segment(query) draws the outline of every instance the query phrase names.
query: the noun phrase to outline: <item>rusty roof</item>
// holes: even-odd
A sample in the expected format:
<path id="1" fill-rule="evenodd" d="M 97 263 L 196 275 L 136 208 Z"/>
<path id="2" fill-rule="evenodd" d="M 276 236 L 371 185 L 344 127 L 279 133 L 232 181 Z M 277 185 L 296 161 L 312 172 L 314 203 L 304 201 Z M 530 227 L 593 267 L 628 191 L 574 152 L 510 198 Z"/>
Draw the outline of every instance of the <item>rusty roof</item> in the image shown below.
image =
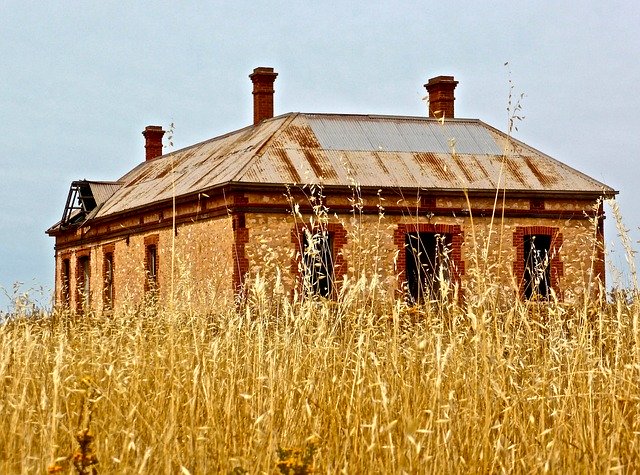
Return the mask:
<path id="1" fill-rule="evenodd" d="M 435 119 L 411 117 L 289 113 L 142 163 L 118 180 L 118 189 L 108 189 L 110 195 L 95 214 L 97 218 L 104 217 L 178 197 L 205 191 L 226 184 L 321 184 L 327 186 L 353 186 L 388 188 L 411 188 L 480 191 L 502 190 L 527 192 L 574 192 L 611 195 L 616 193 L 613 189 L 478 120 L 450 119 L 443 122 Z"/>
<path id="2" fill-rule="evenodd" d="M 361 186 L 482 191 L 491 191 L 499 188 L 513 191 L 614 193 L 613 189 L 477 120 L 455 119 L 442 122 L 435 119 L 407 117 L 314 114 L 297 114 L 272 140 L 262 153 L 254 158 L 236 181 L 247 183 L 316 183 L 326 185 L 347 185 L 355 183 Z"/>

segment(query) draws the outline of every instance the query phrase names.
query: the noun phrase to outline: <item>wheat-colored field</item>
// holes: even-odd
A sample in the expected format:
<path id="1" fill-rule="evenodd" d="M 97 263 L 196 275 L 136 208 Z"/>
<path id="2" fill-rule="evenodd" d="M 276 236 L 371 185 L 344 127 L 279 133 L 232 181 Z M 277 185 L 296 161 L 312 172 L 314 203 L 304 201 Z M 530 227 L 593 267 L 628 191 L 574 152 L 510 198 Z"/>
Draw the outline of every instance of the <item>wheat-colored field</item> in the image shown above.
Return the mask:
<path id="1" fill-rule="evenodd" d="M 49 315 L 28 318 L 16 317 L 0 327 L 0 405 L 4 427 L 0 434 L 0 473 L 93 473 L 237 473 L 309 473 L 476 473 L 517 472 L 591 473 L 630 472 L 640 467 L 639 451 L 640 417 L 640 335 L 638 331 L 638 301 L 619 298 L 606 304 L 577 307 L 558 304 L 517 304 L 504 309 L 482 299 L 417 310 L 400 305 L 366 305 L 352 295 L 350 300 L 334 302 L 247 299 L 247 304 L 204 315 L 175 310 L 142 309 L 109 317 Z"/>
<path id="2" fill-rule="evenodd" d="M 483 272 L 477 271 L 475 284 L 463 299 L 445 299 L 429 305 L 412 307 L 384 296 L 379 282 L 361 279 L 344 286 L 334 300 L 295 297 L 278 291 L 278 283 L 254 277 L 241 304 L 222 305 L 205 314 L 191 310 L 183 298 L 164 308 L 151 304 L 107 316 L 17 311 L 0 328 L 0 473 L 181 473 L 185 474 L 240 473 L 632 473 L 640 469 L 640 302 L 636 283 L 630 290 L 571 305 L 556 302 L 501 301 L 493 283 L 482 281 Z"/>

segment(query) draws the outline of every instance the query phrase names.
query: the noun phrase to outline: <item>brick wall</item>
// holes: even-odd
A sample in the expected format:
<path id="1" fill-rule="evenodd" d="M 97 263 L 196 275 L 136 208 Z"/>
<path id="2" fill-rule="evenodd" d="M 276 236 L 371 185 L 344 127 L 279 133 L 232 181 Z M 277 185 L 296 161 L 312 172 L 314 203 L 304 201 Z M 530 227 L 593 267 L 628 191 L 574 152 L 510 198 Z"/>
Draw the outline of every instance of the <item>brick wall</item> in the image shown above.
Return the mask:
<path id="1" fill-rule="evenodd" d="M 411 230 L 449 230 L 455 237 L 453 255 L 458 271 L 457 278 L 463 288 L 471 286 L 475 277 L 481 275 L 498 284 L 504 293 L 518 295 L 521 280 L 517 238 L 521 229 L 549 229 L 561 237 L 559 257 L 553 264 L 555 270 L 553 287 L 568 301 L 579 299 L 585 293 L 585 283 L 592 280 L 593 272 L 603 272 L 602 237 L 583 213 L 591 211 L 591 202 L 582 201 L 546 200 L 532 211 L 530 199 L 506 201 L 508 209 L 516 211 L 502 222 L 499 213 L 492 220 L 491 213 L 474 211 L 473 219 L 468 214 L 469 203 L 463 198 L 411 199 L 394 197 L 366 196 L 356 203 L 346 195 L 326 197 L 329 209 L 322 223 L 339 235 L 335 242 L 337 279 L 346 274 L 351 280 L 364 276 L 377 279 L 382 290 L 390 296 L 397 296 L 403 280 L 402 234 Z M 178 225 L 175 237 L 175 255 L 172 251 L 173 232 L 166 224 L 170 215 L 169 211 L 150 212 L 142 218 L 130 218 L 132 226 L 144 224 L 149 230 L 136 234 L 121 235 L 111 240 L 94 239 L 90 245 L 70 247 L 56 253 L 56 300 L 63 301 L 62 271 L 64 259 L 69 259 L 72 286 L 78 277 L 78 251 L 89 253 L 92 288 L 91 307 L 99 311 L 103 310 L 104 245 L 113 251 L 114 261 L 115 310 L 141 302 L 144 296 L 145 270 L 145 239 L 156 235 L 160 304 L 166 303 L 171 283 L 171 259 L 175 256 L 174 291 L 192 306 L 206 308 L 220 307 L 220 302 L 231 300 L 248 275 L 278 276 L 284 288 L 295 289 L 297 277 L 300 242 L 293 238 L 303 228 L 320 219 L 307 211 L 293 214 L 291 204 L 282 193 L 235 195 L 227 204 L 228 214 L 197 220 L 199 213 L 213 213 L 221 203 L 184 208 L 193 221 L 185 219 Z M 470 206 L 475 210 L 493 207 L 492 198 L 473 199 Z M 70 289 L 70 308 L 77 308 L 79 300 L 75 289 Z M 540 213 L 534 217 L 526 212 Z"/>
<path id="2" fill-rule="evenodd" d="M 504 293 L 513 297 L 520 294 L 520 276 L 513 264 L 525 259 L 518 254 L 520 248 L 514 245 L 514 233 L 523 229 L 554 229 L 562 239 L 555 242 L 561 249 L 552 266 L 554 273 L 554 288 L 568 301 L 578 300 L 584 293 L 591 267 L 592 251 L 598 250 L 593 227 L 587 219 L 531 218 L 509 218 L 502 222 L 499 218 L 483 217 L 434 217 L 397 216 L 393 215 L 381 217 L 373 215 L 352 216 L 342 215 L 336 217 L 329 213 L 329 223 L 345 228 L 345 243 L 340 250 L 344 270 L 351 277 L 376 275 L 383 288 L 396 296 L 403 279 L 402 251 L 399 246 L 401 234 L 415 230 L 449 230 L 455 237 L 452 254 L 456 264 L 459 281 L 464 288 L 470 285 L 472 279 L 479 275 L 491 282 L 498 283 Z M 280 270 L 287 285 L 296 285 L 296 266 L 290 263 L 297 258 L 299 244 L 292 242 L 293 233 L 311 219 L 310 214 L 295 219 L 290 215 L 262 213 L 246 215 L 249 237 L 246 248 L 250 274 L 260 271 L 262 275 L 268 274 L 265 264 Z"/>

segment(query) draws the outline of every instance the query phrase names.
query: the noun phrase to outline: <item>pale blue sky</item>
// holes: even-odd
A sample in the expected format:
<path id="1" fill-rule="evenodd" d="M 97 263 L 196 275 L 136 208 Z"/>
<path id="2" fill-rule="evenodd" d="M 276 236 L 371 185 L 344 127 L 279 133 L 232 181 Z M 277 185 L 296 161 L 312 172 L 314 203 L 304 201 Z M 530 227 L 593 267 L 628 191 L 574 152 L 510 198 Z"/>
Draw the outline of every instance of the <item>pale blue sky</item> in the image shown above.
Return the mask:
<path id="1" fill-rule="evenodd" d="M 45 301 L 53 285 L 53 240 L 43 232 L 60 218 L 72 179 L 115 180 L 144 159 L 143 127 L 174 123 L 176 149 L 248 125 L 252 119 L 251 85 L 247 75 L 257 66 L 273 66 L 279 74 L 276 84 L 276 114 L 293 111 L 419 115 L 425 114 L 423 85 L 430 76 L 452 74 L 460 83 L 456 91 L 456 116 L 480 119 L 502 130 L 507 130 L 508 62 L 516 92 L 526 94 L 523 104 L 525 118 L 515 137 L 621 191 L 618 201 L 635 240 L 640 222 L 637 204 L 640 170 L 640 8 L 636 2 L 532 2 L 392 2 L 126 2 L 115 1 L 39 2 L 0 1 L 0 84 L 1 160 L 0 285 L 11 293 L 14 281 L 24 282 L 22 289 L 45 287 Z M 607 242 L 616 240 L 611 216 L 607 221 Z M 0 310 L 7 309 L 8 300 L 0 295 Z"/>

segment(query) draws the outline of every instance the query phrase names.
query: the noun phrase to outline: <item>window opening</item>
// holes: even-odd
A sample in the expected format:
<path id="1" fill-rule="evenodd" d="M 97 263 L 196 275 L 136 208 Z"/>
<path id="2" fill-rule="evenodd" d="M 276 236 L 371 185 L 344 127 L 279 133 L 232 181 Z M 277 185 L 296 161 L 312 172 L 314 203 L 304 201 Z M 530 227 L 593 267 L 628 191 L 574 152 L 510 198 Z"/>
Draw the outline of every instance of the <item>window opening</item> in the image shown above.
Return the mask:
<path id="1" fill-rule="evenodd" d="M 418 232 L 416 233 L 406 233 L 405 238 L 406 266 L 407 290 L 408 296 L 412 303 L 423 303 L 428 300 L 439 300 L 445 285 L 450 281 L 450 259 L 449 255 L 451 250 L 452 236 L 448 234 Z"/>
<path id="2" fill-rule="evenodd" d="M 325 230 L 311 234 L 308 230 L 304 230 L 303 255 L 304 277 L 304 285 L 307 292 L 324 297 L 328 297 L 332 294 L 334 277 L 333 241 L 334 239 L 333 234 Z"/>
<path id="3" fill-rule="evenodd" d="M 157 288 L 157 249 L 156 245 L 148 245 L 146 249 L 146 262 L 147 284 L 147 291 L 155 291 Z"/>
<path id="4" fill-rule="evenodd" d="M 89 256 L 82 256 L 78 258 L 78 269 L 79 271 L 78 280 L 79 308 L 80 310 L 89 308 L 90 302 L 90 260 Z"/>
<path id="5" fill-rule="evenodd" d="M 551 236 L 547 235 L 524 235 L 524 256 L 525 260 L 524 279 L 524 293 L 526 299 L 538 298 L 547 299 L 549 295 L 550 284 L 551 280 L 550 263 Z"/>
<path id="6" fill-rule="evenodd" d="M 62 260 L 62 277 L 61 281 L 62 289 L 62 302 L 65 307 L 68 307 L 70 303 L 70 294 L 71 272 L 70 259 L 67 258 Z"/>
<path id="7" fill-rule="evenodd" d="M 114 286 L 114 260 L 112 251 L 104 254 L 104 299 L 103 301 L 105 310 L 110 310 L 113 308 Z"/>

